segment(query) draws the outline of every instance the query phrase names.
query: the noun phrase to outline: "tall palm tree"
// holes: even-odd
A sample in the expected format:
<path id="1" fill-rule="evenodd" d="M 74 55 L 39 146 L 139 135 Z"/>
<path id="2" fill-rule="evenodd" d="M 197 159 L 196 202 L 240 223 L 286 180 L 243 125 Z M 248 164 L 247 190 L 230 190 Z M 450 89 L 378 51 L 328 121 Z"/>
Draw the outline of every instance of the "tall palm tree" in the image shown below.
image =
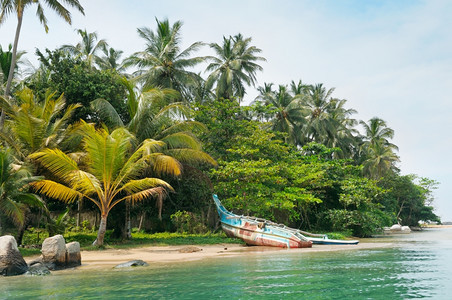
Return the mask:
<path id="1" fill-rule="evenodd" d="M 301 102 L 302 98 L 298 95 L 294 96 L 289 93 L 286 85 L 279 85 L 278 90 L 274 92 L 271 88 L 272 84 L 264 84 L 264 87 L 259 88 L 260 94 L 256 100 L 261 102 L 274 112 L 270 120 L 273 130 L 287 133 L 286 142 L 296 143 L 296 135 L 294 129 L 303 124 L 305 115 Z"/>
<path id="2" fill-rule="evenodd" d="M 74 46 L 75 45 L 63 45 L 60 49 L 72 55 L 80 57 L 87 62 L 90 67 L 93 67 L 94 61 L 99 57 L 95 54 L 100 50 L 108 45 L 105 39 L 98 40 L 97 33 L 93 32 L 89 33 L 85 28 L 85 30 L 77 29 L 77 33 L 81 36 L 82 40 Z"/>
<path id="3" fill-rule="evenodd" d="M 358 122 L 363 126 L 365 132 L 364 134 L 366 142 L 366 145 L 372 146 L 378 143 L 389 146 L 389 147 L 395 149 L 393 150 L 398 150 L 397 146 L 388 141 L 394 137 L 394 130 L 388 127 L 385 121 L 377 117 L 374 117 L 367 122 L 362 121 Z"/>
<path id="4" fill-rule="evenodd" d="M 363 173 L 367 176 L 373 179 L 379 179 L 385 175 L 391 170 L 396 170 L 395 163 L 400 161 L 398 156 L 395 154 L 393 149 L 381 143 L 377 143 L 367 149 L 366 158 L 363 164 Z"/>
<path id="5" fill-rule="evenodd" d="M 155 173 L 168 172 L 176 175 L 180 174 L 180 167 L 179 162 L 160 153 L 161 142 L 152 140 L 145 140 L 134 152 L 133 148 L 134 136 L 124 128 L 118 128 L 110 133 L 104 129 L 95 129 L 94 125 L 83 123 L 83 148 L 85 154 L 78 163 L 68 155 L 57 149 L 45 149 L 29 156 L 51 172 L 58 181 L 46 180 L 35 181 L 32 185 L 38 192 L 67 203 L 83 198 L 91 201 L 99 208 L 101 215 L 101 221 L 96 239 L 92 245 L 103 246 L 108 214 L 114 206 L 123 201 L 129 201 L 133 203 L 153 197 L 162 198 L 172 187 L 167 183 L 160 179 L 141 176 L 147 168 L 154 169 Z"/>
<path id="6" fill-rule="evenodd" d="M 192 57 L 193 52 L 197 51 L 203 44 L 199 41 L 192 44 L 184 50 L 180 49 L 182 21 L 176 21 L 172 26 L 167 19 L 160 21 L 156 18 L 157 26 L 155 32 L 147 27 L 137 28 L 138 34 L 145 42 L 145 50 L 135 53 L 126 60 L 126 66 L 135 66 L 139 68 L 135 74 L 138 80 L 143 83 L 144 88 L 158 87 L 175 89 L 181 93 L 184 98 L 187 93 L 187 86 L 192 85 L 197 75 L 187 69 L 194 67 L 203 61 L 204 57 Z"/>
<path id="7" fill-rule="evenodd" d="M 28 184 L 38 179 L 37 177 L 32 176 L 30 170 L 23 165 L 15 163 L 12 155 L 9 150 L 0 149 L 0 215 L 2 213 L 13 220 L 14 223 L 19 226 L 23 226 L 24 222 L 27 205 L 38 206 L 45 209 L 45 207 L 41 199 L 37 196 L 28 192 Z M 0 219 L 0 236 L 3 234 L 2 223 Z"/>
<path id="8" fill-rule="evenodd" d="M 373 179 L 378 179 L 385 175 L 388 171 L 396 168 L 395 163 L 399 161 L 399 157 L 394 152 L 399 150 L 396 145 L 390 142 L 394 135 L 394 130 L 388 127 L 385 121 L 379 118 L 375 117 L 366 122 L 360 120 L 360 123 L 364 128 L 365 133 L 363 137 L 364 141 L 361 146 L 361 154 L 364 159 L 364 168 L 363 170 L 364 174 Z"/>
<path id="9" fill-rule="evenodd" d="M 211 72 L 207 80 L 208 84 L 212 86 L 216 83 L 216 90 L 217 98 L 227 98 L 236 97 L 241 101 L 245 94 L 245 85 L 254 86 L 256 82 L 256 73 L 264 69 L 257 63 L 261 61 L 266 61 L 264 57 L 256 56 L 263 51 L 255 46 L 251 46 L 252 38 L 245 38 L 240 34 L 237 35 L 229 38 L 223 37 L 223 41 L 222 45 L 211 43 L 210 46 L 214 51 L 217 57 L 209 57 L 211 63 L 207 66 L 206 71 Z"/>
<path id="10" fill-rule="evenodd" d="M 71 14 L 68 9 L 64 5 L 66 5 L 76 9 L 84 15 L 84 8 L 80 5 L 79 0 L 63 0 L 64 4 L 57 0 L 1 0 L 0 5 L 1 12 L 0 13 L 0 25 L 4 22 L 10 14 L 15 14 L 17 18 L 17 24 L 12 53 L 12 61 L 8 77 L 6 88 L 4 93 L 5 97 L 9 96 L 14 72 L 17 59 L 17 50 L 20 33 L 25 9 L 29 6 L 36 5 L 36 14 L 40 21 L 44 26 L 46 33 L 48 32 L 47 19 L 44 13 L 43 3 L 53 10 L 68 23 L 71 24 Z"/>
<path id="11" fill-rule="evenodd" d="M 334 154 L 342 158 L 350 158 L 358 152 L 358 148 L 357 137 L 359 133 L 355 128 L 358 122 L 352 118 L 352 115 L 357 113 L 357 110 L 344 108 L 347 100 L 334 98 L 331 101 L 331 106 L 329 112 L 330 121 L 333 126 L 334 130 L 331 135 L 324 144 L 330 148 L 340 148 L 342 152 L 335 152 Z"/>

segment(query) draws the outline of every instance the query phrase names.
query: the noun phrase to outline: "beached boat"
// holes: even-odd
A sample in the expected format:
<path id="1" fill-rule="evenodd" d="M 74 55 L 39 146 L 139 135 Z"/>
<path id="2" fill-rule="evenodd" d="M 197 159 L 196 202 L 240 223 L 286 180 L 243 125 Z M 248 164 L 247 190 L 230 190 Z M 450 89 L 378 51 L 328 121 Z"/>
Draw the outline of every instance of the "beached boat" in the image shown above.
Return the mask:
<path id="1" fill-rule="evenodd" d="M 313 234 L 292 228 L 263 219 L 249 216 L 237 215 L 227 210 L 221 203 L 216 194 L 212 196 L 215 202 L 220 219 L 222 228 L 228 236 L 242 239 L 247 245 L 273 246 L 287 248 L 303 248 L 312 247 L 312 244 L 336 244 L 351 245 L 358 244 L 358 240 L 338 240 L 328 239 L 327 235 Z"/>

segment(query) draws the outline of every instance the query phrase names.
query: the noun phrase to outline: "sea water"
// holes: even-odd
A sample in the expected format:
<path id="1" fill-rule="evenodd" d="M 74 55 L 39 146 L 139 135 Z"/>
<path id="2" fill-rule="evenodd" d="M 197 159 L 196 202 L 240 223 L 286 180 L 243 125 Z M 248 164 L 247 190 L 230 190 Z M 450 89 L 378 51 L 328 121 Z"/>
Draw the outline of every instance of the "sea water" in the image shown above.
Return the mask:
<path id="1" fill-rule="evenodd" d="M 43 277 L 31 277 L 21 276 L 0 278 L 0 299 L 215 299 L 219 298 L 230 299 L 407 299 L 417 298 L 438 299 L 452 299 L 452 227 L 442 229 L 430 229 L 415 233 L 376 240 L 391 241 L 393 246 L 383 248 L 356 250 L 351 245 L 350 250 L 325 252 L 282 251 L 255 255 L 249 254 L 232 257 L 220 257 L 193 262 L 162 264 L 142 268 L 99 270 L 77 270 L 72 273 L 66 271 Z"/>

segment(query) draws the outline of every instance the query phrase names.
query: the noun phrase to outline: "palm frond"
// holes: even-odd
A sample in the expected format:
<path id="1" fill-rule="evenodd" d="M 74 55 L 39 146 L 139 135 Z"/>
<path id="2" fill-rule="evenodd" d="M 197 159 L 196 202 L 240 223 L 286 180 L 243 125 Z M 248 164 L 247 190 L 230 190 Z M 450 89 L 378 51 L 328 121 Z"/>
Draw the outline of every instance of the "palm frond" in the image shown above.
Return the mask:
<path id="1" fill-rule="evenodd" d="M 67 155 L 58 149 L 44 149 L 44 150 L 30 154 L 29 158 L 37 160 L 40 163 L 53 174 L 64 181 L 67 177 L 71 172 L 79 170 L 77 163 Z"/>
<path id="2" fill-rule="evenodd" d="M 59 183 L 49 180 L 41 180 L 29 184 L 36 192 L 41 193 L 47 196 L 52 198 L 57 199 L 66 203 L 72 203 L 77 200 L 85 196 L 85 195 L 73 189 Z M 89 196 L 88 198 L 92 200 Z"/>
<path id="3" fill-rule="evenodd" d="M 191 165 L 198 165 L 204 163 L 209 164 L 213 166 L 217 166 L 217 162 L 208 154 L 202 151 L 193 149 L 169 149 L 164 152 L 169 155 L 170 155 L 179 161 Z"/>
<path id="4" fill-rule="evenodd" d="M 121 127 L 124 126 L 124 125 L 119 115 L 113 106 L 107 100 L 99 98 L 95 100 L 90 103 L 91 108 L 98 114 L 100 118 L 108 127 L 113 129 L 117 127 Z"/>

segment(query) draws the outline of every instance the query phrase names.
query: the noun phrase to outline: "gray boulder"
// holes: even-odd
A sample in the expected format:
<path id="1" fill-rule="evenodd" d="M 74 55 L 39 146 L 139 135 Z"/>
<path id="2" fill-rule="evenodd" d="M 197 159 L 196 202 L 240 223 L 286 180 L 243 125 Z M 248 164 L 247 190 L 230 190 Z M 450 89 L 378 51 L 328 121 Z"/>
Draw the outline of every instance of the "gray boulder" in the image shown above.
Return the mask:
<path id="1" fill-rule="evenodd" d="M 79 242 L 73 242 L 66 244 L 66 266 L 69 267 L 81 266 L 81 261 L 80 246 Z"/>
<path id="2" fill-rule="evenodd" d="M 28 266 L 22 256 L 18 249 L 16 240 L 13 236 L 8 235 L 0 237 L 0 275 L 6 276 L 10 276 L 19 275 L 24 273 L 28 270 Z"/>
<path id="3" fill-rule="evenodd" d="M 118 265 L 113 268 L 124 268 L 131 267 L 144 266 L 148 266 L 148 264 L 142 260 L 131 260 L 133 261 L 126 262 Z"/>
<path id="4" fill-rule="evenodd" d="M 62 235 L 55 235 L 57 236 L 50 237 L 44 240 L 41 251 L 42 253 L 42 260 L 45 265 L 51 270 L 64 269 L 66 266 L 66 246 L 64 238 Z"/>
<path id="5" fill-rule="evenodd" d="M 49 275 L 51 274 L 48 267 L 45 265 L 41 263 L 35 263 L 29 267 L 29 269 L 25 274 L 25 275 L 32 276 L 44 276 Z"/>

